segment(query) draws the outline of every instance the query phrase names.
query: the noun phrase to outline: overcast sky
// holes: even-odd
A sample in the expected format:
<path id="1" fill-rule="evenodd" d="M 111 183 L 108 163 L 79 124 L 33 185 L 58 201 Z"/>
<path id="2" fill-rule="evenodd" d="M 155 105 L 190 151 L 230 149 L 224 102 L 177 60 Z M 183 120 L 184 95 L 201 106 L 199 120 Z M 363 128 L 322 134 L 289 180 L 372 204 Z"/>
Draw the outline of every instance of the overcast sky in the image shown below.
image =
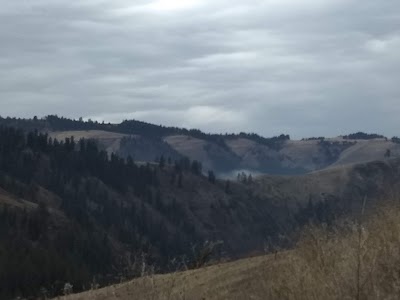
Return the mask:
<path id="1" fill-rule="evenodd" d="M 157 1 L 99 0 L 0 0 L 0 116 L 28 117 L 55 114 L 76 118 L 82 117 L 115 122 L 133 118 L 159 124 L 197 128 L 210 132 L 229 132 L 252 131 L 266 136 L 287 133 L 296 138 L 325 135 L 331 136 L 358 131 L 378 132 L 391 136 L 400 134 L 400 0 L 261 0 L 161 0 Z"/>

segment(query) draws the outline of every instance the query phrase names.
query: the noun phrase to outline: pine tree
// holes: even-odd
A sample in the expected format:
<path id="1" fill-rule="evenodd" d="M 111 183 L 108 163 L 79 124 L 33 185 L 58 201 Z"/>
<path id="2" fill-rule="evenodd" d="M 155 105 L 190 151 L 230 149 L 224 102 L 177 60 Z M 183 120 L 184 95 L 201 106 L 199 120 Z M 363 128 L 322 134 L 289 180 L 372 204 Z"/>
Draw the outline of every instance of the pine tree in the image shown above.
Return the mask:
<path id="1" fill-rule="evenodd" d="M 211 170 L 209 170 L 208 173 L 208 180 L 210 183 L 215 184 L 216 180 L 216 177 L 213 171 Z"/>
<path id="2" fill-rule="evenodd" d="M 161 155 L 159 163 L 159 168 L 162 169 L 165 167 L 165 160 L 164 155 Z"/>
<path id="3" fill-rule="evenodd" d="M 183 176 L 182 172 L 180 172 L 178 178 L 178 187 L 181 188 L 183 187 Z"/>
<path id="4" fill-rule="evenodd" d="M 225 184 L 225 193 L 229 194 L 230 192 L 230 180 L 227 180 Z"/>

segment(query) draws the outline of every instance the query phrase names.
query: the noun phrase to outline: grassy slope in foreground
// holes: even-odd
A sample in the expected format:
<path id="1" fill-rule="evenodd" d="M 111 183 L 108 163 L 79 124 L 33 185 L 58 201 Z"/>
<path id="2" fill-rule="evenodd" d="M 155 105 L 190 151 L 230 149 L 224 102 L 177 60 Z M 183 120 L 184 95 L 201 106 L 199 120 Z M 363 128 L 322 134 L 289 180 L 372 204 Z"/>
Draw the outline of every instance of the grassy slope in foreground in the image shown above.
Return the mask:
<path id="1" fill-rule="evenodd" d="M 391 203 L 390 207 L 382 209 L 360 219 L 359 223 L 347 221 L 338 223 L 334 230 L 321 227 L 310 227 L 304 230 L 302 239 L 294 250 L 261 257 L 251 258 L 180 273 L 150 276 L 98 290 L 70 296 L 67 300 L 88 299 L 230 299 L 399 299 L 400 291 L 400 206 Z"/>

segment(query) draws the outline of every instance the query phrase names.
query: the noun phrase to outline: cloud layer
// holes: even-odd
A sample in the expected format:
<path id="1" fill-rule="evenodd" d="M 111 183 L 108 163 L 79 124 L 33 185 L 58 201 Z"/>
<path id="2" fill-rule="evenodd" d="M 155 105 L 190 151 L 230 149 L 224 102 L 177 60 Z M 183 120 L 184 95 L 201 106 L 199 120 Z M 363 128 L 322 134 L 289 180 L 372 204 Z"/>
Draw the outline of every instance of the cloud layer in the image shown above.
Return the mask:
<path id="1" fill-rule="evenodd" d="M 297 137 L 324 135 L 329 136 L 361 130 L 400 136 L 400 84 L 400 3 L 396 0 L 375 1 L 335 0 L 263 0 L 246 2 L 234 0 L 158 0 L 154 1 L 100 0 L 71 1 L 59 0 L 12 1 L 0 0 L 0 114 L 27 117 L 58 113 L 70 117 L 84 117 L 115 122 L 132 117 L 158 124 L 200 128 L 212 132 L 252 131 L 268 136 L 285 132 Z"/>

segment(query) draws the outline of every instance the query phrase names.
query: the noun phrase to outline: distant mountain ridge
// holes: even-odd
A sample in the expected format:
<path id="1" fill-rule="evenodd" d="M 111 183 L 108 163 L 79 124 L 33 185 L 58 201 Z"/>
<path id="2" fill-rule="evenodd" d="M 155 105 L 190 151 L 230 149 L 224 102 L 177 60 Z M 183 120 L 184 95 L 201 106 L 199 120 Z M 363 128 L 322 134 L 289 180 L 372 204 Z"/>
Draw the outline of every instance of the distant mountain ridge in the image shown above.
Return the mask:
<path id="1" fill-rule="evenodd" d="M 134 120 L 124 121 L 118 124 L 101 123 L 90 121 L 76 120 L 55 116 L 48 116 L 42 119 L 35 118 L 31 119 L 0 118 L 0 124 L 17 127 L 26 130 L 37 130 L 49 133 L 51 137 L 61 139 L 67 137 L 74 136 L 78 139 L 83 137 L 98 140 L 100 145 L 110 153 L 117 153 L 123 157 L 132 156 L 134 160 L 152 162 L 163 156 L 167 159 L 175 160 L 184 157 L 203 162 L 204 171 L 211 170 L 222 176 L 232 176 L 240 170 L 244 170 L 250 173 L 262 173 L 287 175 L 294 174 L 304 174 L 308 172 L 350 163 L 359 163 L 393 157 L 400 157 L 400 140 L 396 137 L 390 139 L 378 134 L 369 134 L 360 132 L 336 138 L 328 138 L 320 137 L 303 139 L 299 141 L 291 140 L 289 135 L 282 135 L 270 138 L 266 138 L 254 133 L 224 134 L 208 134 L 196 129 L 188 129 L 173 127 L 167 127 Z"/>

